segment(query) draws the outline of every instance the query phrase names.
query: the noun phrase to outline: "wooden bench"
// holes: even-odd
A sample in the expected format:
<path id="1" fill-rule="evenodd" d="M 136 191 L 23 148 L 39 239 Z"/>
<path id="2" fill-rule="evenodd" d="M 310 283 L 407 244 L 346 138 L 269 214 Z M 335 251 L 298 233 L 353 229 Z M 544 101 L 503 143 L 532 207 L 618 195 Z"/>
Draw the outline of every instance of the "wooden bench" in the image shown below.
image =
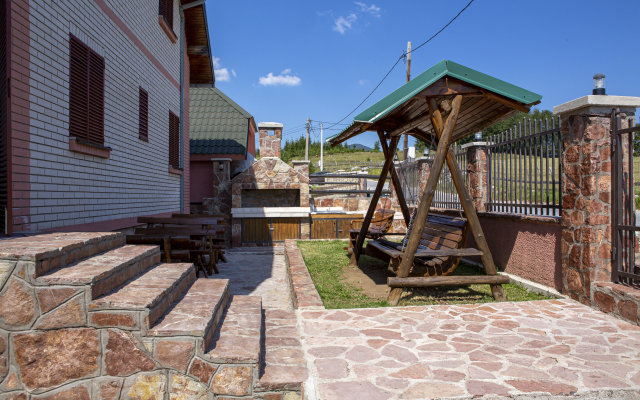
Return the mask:
<path id="1" fill-rule="evenodd" d="M 457 266 L 461 257 L 476 256 L 481 256 L 482 252 L 476 249 L 465 248 L 468 226 L 468 221 L 464 218 L 430 214 L 427 219 L 409 276 L 445 276 L 451 274 Z M 369 242 L 366 247 L 365 254 L 389 263 L 389 270 L 396 274 L 402 258 L 403 243 L 389 241 L 381 238 Z M 405 238 L 409 238 L 410 232 L 406 232 Z"/>
<path id="2" fill-rule="evenodd" d="M 366 237 L 370 239 L 376 239 L 380 238 L 388 233 L 392 226 L 395 213 L 395 211 L 388 209 L 379 209 L 374 212 Z M 351 228 L 349 232 L 350 240 L 348 253 L 352 254 L 354 248 L 361 228 L 354 228 L 354 222 L 360 224 L 363 222 L 359 220 L 360 221 L 352 221 Z"/>
<path id="3" fill-rule="evenodd" d="M 219 273 L 216 263 L 221 259 L 226 262 L 222 251 L 225 247 L 223 243 L 224 239 L 217 236 L 224 233 L 228 225 L 222 222 L 223 217 L 198 215 L 193 217 L 173 217 L 169 218 L 139 217 L 137 222 L 147 224 L 147 227 L 136 228 L 135 233 L 140 235 L 163 236 L 167 235 L 171 237 L 186 236 L 191 240 L 187 242 L 176 243 L 171 252 L 171 259 L 189 259 L 199 268 L 202 264 L 205 254 L 209 257 L 208 267 L 208 274 Z M 207 272 L 203 267 L 206 276 Z"/>

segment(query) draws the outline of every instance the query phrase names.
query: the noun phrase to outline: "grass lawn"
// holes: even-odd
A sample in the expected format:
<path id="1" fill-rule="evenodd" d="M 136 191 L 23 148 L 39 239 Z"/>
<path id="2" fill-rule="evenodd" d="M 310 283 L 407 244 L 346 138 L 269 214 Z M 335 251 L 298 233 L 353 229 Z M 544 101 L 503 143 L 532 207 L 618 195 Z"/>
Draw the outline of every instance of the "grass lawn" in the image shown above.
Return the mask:
<path id="1" fill-rule="evenodd" d="M 346 281 L 345 276 L 349 271 L 349 259 L 343 249 L 348 243 L 343 241 L 298 241 L 298 246 L 322 301 L 326 309 L 384 307 L 388 305 L 386 299 L 369 297 L 361 288 Z M 399 305 L 406 306 L 455 304 L 486 303 L 495 301 L 492 296 L 488 285 L 465 286 L 434 288 L 413 288 L 405 290 Z M 508 301 L 525 301 L 550 299 L 540 294 L 531 292 L 518 285 L 512 284 L 503 285 Z M 484 273 L 478 268 L 461 262 L 452 275 L 480 275 Z M 363 255 L 360 259 L 360 266 L 378 268 L 386 270 L 386 264 L 376 259 Z"/>

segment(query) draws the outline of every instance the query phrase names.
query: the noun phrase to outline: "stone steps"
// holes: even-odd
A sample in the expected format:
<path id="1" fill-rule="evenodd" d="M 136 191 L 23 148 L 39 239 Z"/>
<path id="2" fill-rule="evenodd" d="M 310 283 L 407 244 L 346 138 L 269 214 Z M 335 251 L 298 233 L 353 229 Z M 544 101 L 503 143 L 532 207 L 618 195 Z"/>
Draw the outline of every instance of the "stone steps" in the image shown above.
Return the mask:
<path id="1" fill-rule="evenodd" d="M 78 262 L 70 266 L 60 268 L 35 279 L 35 285 L 91 285 L 91 299 L 95 299 L 102 295 L 106 294 L 160 262 L 160 252 L 158 246 L 138 246 L 126 245 Z"/>
<path id="2" fill-rule="evenodd" d="M 196 273 L 193 264 L 182 263 L 170 264 L 162 263 L 146 271 L 112 292 L 95 299 L 89 304 L 89 308 L 95 310 L 131 310 L 139 312 L 140 326 L 148 329 L 154 324 L 196 279 Z"/>
<path id="3" fill-rule="evenodd" d="M 194 336 L 202 341 L 199 348 L 203 351 L 207 349 L 211 342 L 229 298 L 229 283 L 227 279 L 197 279 L 155 324 L 152 328 L 147 331 L 148 336 L 168 337 L 173 336 Z"/>

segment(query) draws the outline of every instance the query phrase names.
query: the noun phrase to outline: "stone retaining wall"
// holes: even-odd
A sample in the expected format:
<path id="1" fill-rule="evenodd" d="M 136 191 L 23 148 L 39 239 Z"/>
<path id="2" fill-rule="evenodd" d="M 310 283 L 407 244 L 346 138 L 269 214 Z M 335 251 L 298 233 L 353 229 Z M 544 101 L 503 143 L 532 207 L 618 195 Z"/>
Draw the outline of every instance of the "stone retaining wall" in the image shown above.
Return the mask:
<path id="1" fill-rule="evenodd" d="M 308 270 L 305 264 L 300 251 L 295 240 L 285 240 L 285 259 L 290 276 L 290 281 L 292 297 L 294 308 L 303 310 L 324 309 L 322 301 L 309 274 Z"/>
<path id="2" fill-rule="evenodd" d="M 612 314 L 619 318 L 640 326 L 640 291 L 639 289 L 620 284 L 597 282 L 592 285 L 591 289 L 593 296 L 595 307 L 606 313 Z"/>

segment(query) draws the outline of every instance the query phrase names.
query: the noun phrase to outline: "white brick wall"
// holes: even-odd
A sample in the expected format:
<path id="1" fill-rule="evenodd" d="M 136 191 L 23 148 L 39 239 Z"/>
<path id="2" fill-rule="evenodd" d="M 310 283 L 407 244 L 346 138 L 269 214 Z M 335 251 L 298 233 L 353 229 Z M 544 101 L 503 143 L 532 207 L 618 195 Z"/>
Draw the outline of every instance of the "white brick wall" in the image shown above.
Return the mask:
<path id="1" fill-rule="evenodd" d="M 168 116 L 170 110 L 179 115 L 179 91 L 97 5 L 93 0 L 30 0 L 30 103 L 30 132 L 31 210 L 28 230 L 37 230 L 179 210 L 179 176 L 168 173 Z M 105 146 L 112 147 L 110 159 L 104 159 L 69 151 L 69 115 L 68 111 L 69 91 L 69 33 L 73 33 L 106 58 L 105 106 Z M 104 0 L 169 72 L 179 83 L 179 41 L 173 45 L 158 23 L 158 0 Z M 138 139 L 138 88 L 141 84 L 149 91 L 149 143 Z M 179 1 L 174 1 L 174 30 L 179 37 Z"/>

